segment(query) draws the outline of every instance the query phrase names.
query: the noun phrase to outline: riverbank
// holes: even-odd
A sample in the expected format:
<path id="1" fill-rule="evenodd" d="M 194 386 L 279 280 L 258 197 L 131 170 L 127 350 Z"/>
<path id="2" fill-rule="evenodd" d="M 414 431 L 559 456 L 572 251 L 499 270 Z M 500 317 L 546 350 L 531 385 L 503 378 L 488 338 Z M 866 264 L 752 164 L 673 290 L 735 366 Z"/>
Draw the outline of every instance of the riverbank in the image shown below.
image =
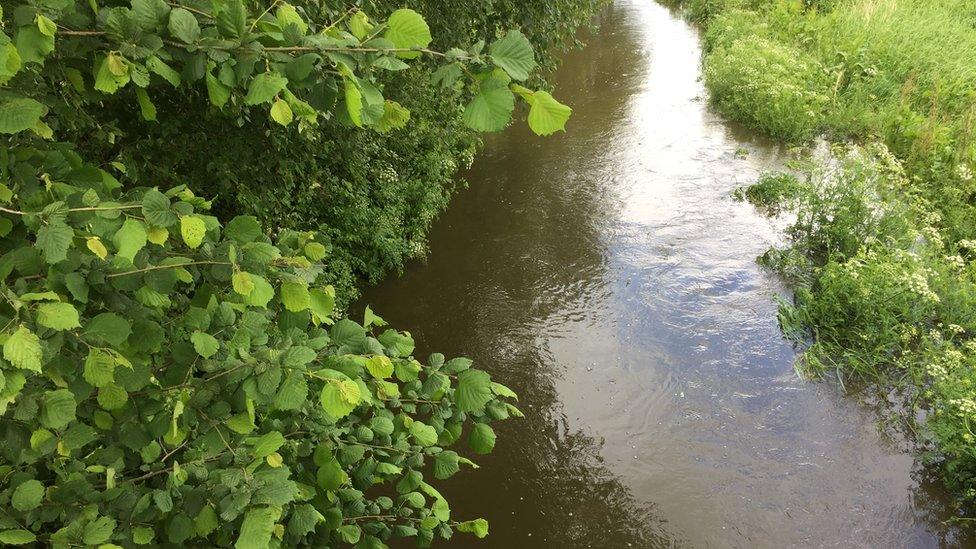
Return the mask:
<path id="1" fill-rule="evenodd" d="M 678 1 L 706 30 L 705 81 L 716 107 L 727 116 L 789 142 L 802 143 L 817 135 L 851 144 L 835 147 L 830 161 L 805 162 L 798 177 L 766 176 L 747 193 L 755 200 L 793 211 L 797 217 L 787 230 L 789 245 L 768 252 L 762 259 L 797 284 L 795 300 L 780 307 L 780 321 L 786 333 L 810 339 L 800 366 L 814 375 L 836 375 L 843 383 L 872 382 L 905 396 L 906 404 L 898 413 L 916 435 L 924 462 L 936 465 L 960 502 L 960 513 L 969 517 L 976 499 L 976 441 L 971 426 L 976 419 L 976 305 L 976 217 L 974 177 L 976 102 L 976 36 L 971 29 L 976 7 L 972 1 L 861 0 L 771 3 L 725 0 Z"/>

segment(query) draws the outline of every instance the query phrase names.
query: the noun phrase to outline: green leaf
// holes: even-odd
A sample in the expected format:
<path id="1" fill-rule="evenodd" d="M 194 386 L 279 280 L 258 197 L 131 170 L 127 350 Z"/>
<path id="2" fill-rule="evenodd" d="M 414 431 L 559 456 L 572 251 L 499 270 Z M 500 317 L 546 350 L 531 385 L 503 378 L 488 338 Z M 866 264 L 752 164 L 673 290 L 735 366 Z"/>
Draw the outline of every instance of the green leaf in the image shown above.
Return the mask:
<path id="1" fill-rule="evenodd" d="M 19 529 L 15 529 L 13 530 L 8 530 L 0 531 L 0 543 L 8 545 L 23 545 L 35 542 L 36 538 L 35 534 L 27 530 Z"/>
<path id="2" fill-rule="evenodd" d="M 420 14 L 410 9 L 398 9 L 391 14 L 387 22 L 387 29 L 383 36 L 392 42 L 395 48 L 426 48 L 432 39 L 430 30 L 426 22 Z M 410 52 L 405 52 L 397 55 L 404 58 L 413 58 L 418 57 L 420 53 Z"/>
<path id="3" fill-rule="evenodd" d="M 77 404 L 73 393 L 66 389 L 58 389 L 60 390 L 51 391 L 44 394 L 42 412 L 40 418 L 42 425 L 49 428 L 57 430 L 65 427 L 69 423 L 75 419 L 76 409 Z"/>
<path id="4" fill-rule="evenodd" d="M 206 231 L 206 226 L 203 220 L 197 216 L 189 215 L 180 217 L 180 227 L 181 235 L 186 245 L 192 249 L 198 248 L 202 244 Z"/>
<path id="5" fill-rule="evenodd" d="M 279 98 L 275 100 L 270 110 L 270 116 L 274 121 L 283 126 L 288 126 L 293 120 L 293 113 L 287 102 Z"/>
<path id="6" fill-rule="evenodd" d="M 228 222 L 224 230 L 224 235 L 238 243 L 243 245 L 254 241 L 261 237 L 263 234 L 260 224 L 255 216 L 236 216 Z"/>
<path id="7" fill-rule="evenodd" d="M 20 57 L 24 63 L 34 63 L 43 64 L 44 58 L 54 51 L 55 44 L 54 35 L 49 36 L 41 32 L 37 25 L 28 25 L 19 28 L 15 39 L 16 47 Z"/>
<path id="8" fill-rule="evenodd" d="M 410 432 L 417 444 L 423 447 L 427 447 L 435 445 L 438 439 L 438 436 L 435 428 L 418 421 L 414 421 L 410 427 Z"/>
<path id="9" fill-rule="evenodd" d="M 47 108 L 36 100 L 23 97 L 4 98 L 0 105 L 0 133 L 7 134 L 13 134 L 33 128 L 41 121 L 41 117 L 46 114 Z"/>
<path id="10" fill-rule="evenodd" d="M 128 84 L 130 77 L 127 71 L 120 74 L 115 73 L 127 68 L 124 63 L 117 55 L 110 55 L 96 61 L 95 80 L 94 88 L 107 94 L 113 94 L 121 88 Z"/>
<path id="11" fill-rule="evenodd" d="M 4 85 L 8 83 L 12 77 L 16 75 L 22 67 L 22 60 L 14 44 L 10 43 L 0 45 L 0 85 Z M 66 71 L 70 78 L 71 73 Z"/>
<path id="12" fill-rule="evenodd" d="M 255 458 L 263 458 L 277 451 L 284 444 L 285 440 L 284 436 L 280 432 L 274 431 L 261 436 L 252 442 L 253 447 L 252 452 Z"/>
<path id="13" fill-rule="evenodd" d="M 492 392 L 499 396 L 508 397 L 513 399 L 518 400 L 518 397 L 516 393 L 506 386 L 492 381 L 491 386 Z"/>
<path id="14" fill-rule="evenodd" d="M 198 535 L 204 537 L 216 530 L 219 524 L 217 515 L 213 507 L 209 506 L 205 506 L 200 512 L 194 520 L 195 528 Z"/>
<path id="15" fill-rule="evenodd" d="M 90 320 L 86 326 L 84 332 L 85 337 L 92 342 L 96 342 L 103 341 L 118 346 L 125 342 L 131 333 L 131 328 L 129 322 L 118 315 L 114 313 L 101 313 Z"/>
<path id="16" fill-rule="evenodd" d="M 52 264 L 60 262 L 67 258 L 67 252 L 72 244 L 72 239 L 74 235 L 74 230 L 61 221 L 53 221 L 48 224 L 41 227 L 38 231 L 35 245 L 42 251 L 45 261 Z"/>
<path id="17" fill-rule="evenodd" d="M 208 97 L 213 105 L 220 109 L 226 104 L 230 97 L 232 92 L 231 88 L 222 83 L 218 78 L 208 71 L 205 76 Z"/>
<path id="18" fill-rule="evenodd" d="M 235 544 L 235 549 L 267 549 L 270 545 L 275 523 L 280 515 L 280 508 L 262 507 L 251 507 L 245 514 L 238 539 Z"/>
<path id="19" fill-rule="evenodd" d="M 340 539 L 346 544 L 352 545 L 357 544 L 360 540 L 361 534 L 362 532 L 360 526 L 353 524 L 347 524 L 336 529 Z"/>
<path id="20" fill-rule="evenodd" d="M 40 32 L 46 36 L 53 37 L 55 36 L 57 29 L 56 24 L 51 19 L 39 13 L 35 18 L 35 22 Z"/>
<path id="21" fill-rule="evenodd" d="M 398 361 L 395 365 L 395 375 L 398 380 L 402 382 L 408 382 L 418 379 L 418 375 L 421 369 L 421 365 L 415 360 L 408 361 Z"/>
<path id="22" fill-rule="evenodd" d="M 129 217 L 123 224 L 113 237 L 113 242 L 117 249 L 117 255 L 125 258 L 133 263 L 136 254 L 148 243 L 145 225 L 140 221 Z"/>
<path id="23" fill-rule="evenodd" d="M 349 30 L 357 39 L 362 40 L 369 32 L 373 26 L 370 22 L 368 17 L 363 11 L 357 11 L 349 18 L 348 23 Z"/>
<path id="24" fill-rule="evenodd" d="M 296 537 L 302 537 L 313 531 L 320 522 L 324 521 L 323 515 L 311 505 L 306 504 L 296 506 L 292 512 L 286 530 L 289 535 Z"/>
<path id="25" fill-rule="evenodd" d="M 448 361 L 442 366 L 440 371 L 447 374 L 457 374 L 470 368 L 473 363 L 473 360 L 463 357 L 457 357 Z"/>
<path id="26" fill-rule="evenodd" d="M 166 529 L 167 539 L 173 543 L 181 543 L 195 536 L 195 524 L 189 517 L 181 513 L 171 519 Z"/>
<path id="27" fill-rule="evenodd" d="M 431 83 L 436 86 L 440 86 L 441 89 L 447 89 L 453 86 L 463 74 L 463 70 L 458 63 L 451 63 L 438 68 L 431 76 Z"/>
<path id="28" fill-rule="evenodd" d="M 317 242 L 309 242 L 303 247 L 303 251 L 306 257 L 312 261 L 319 261 L 325 257 L 327 252 L 325 246 Z"/>
<path id="29" fill-rule="evenodd" d="M 181 78 L 179 73 L 170 67 L 163 61 L 152 55 L 146 62 L 146 67 L 152 72 L 160 76 L 174 87 L 178 87 L 181 82 Z"/>
<path id="30" fill-rule="evenodd" d="M 318 468 L 316 479 L 319 487 L 326 491 L 334 491 L 338 489 L 348 481 L 348 476 L 336 459 L 330 459 Z"/>
<path id="31" fill-rule="evenodd" d="M 242 38 L 246 32 L 246 26 L 247 12 L 244 4 L 242 0 L 228 0 L 222 7 L 219 13 L 216 14 L 216 26 L 221 35 L 228 38 Z"/>
<path id="32" fill-rule="evenodd" d="M 258 75 L 252 80 L 244 101 L 248 105 L 255 105 L 265 103 L 271 101 L 279 93 L 286 88 L 288 82 L 286 77 L 276 72 L 266 72 Z"/>
<path id="33" fill-rule="evenodd" d="M 311 304 L 310 294 L 307 286 L 304 282 L 294 281 L 284 281 L 281 287 L 281 296 L 282 302 L 289 311 L 296 312 L 300 312 L 308 309 Z"/>
<path id="34" fill-rule="evenodd" d="M 445 451 L 434 455 L 433 471 L 435 478 L 443 480 L 449 478 L 459 471 L 459 457 L 457 453 L 452 451 Z"/>
<path id="35" fill-rule="evenodd" d="M 341 319 L 332 328 L 330 332 L 331 339 L 338 345 L 358 349 L 365 345 L 366 339 L 364 328 L 354 321 L 347 319 Z"/>
<path id="36" fill-rule="evenodd" d="M 482 423 L 476 423 L 469 437 L 469 445 L 476 454 L 488 454 L 492 451 L 496 441 L 496 435 L 494 431 L 488 424 Z"/>
<path id="37" fill-rule="evenodd" d="M 152 32 L 164 24 L 170 12 L 170 6 L 163 0 L 131 0 L 132 12 L 135 20 L 143 30 Z"/>
<path id="38" fill-rule="evenodd" d="M 41 373 L 43 352 L 40 343 L 40 339 L 26 327 L 20 326 L 3 344 L 3 357 L 15 367 Z"/>
<path id="39" fill-rule="evenodd" d="M 537 91 L 532 94 L 530 111 L 527 119 L 530 129 L 538 135 L 547 136 L 559 131 L 564 131 L 566 122 L 571 115 L 572 109 L 554 99 L 547 91 Z"/>
<path id="40" fill-rule="evenodd" d="M 335 307 L 335 290 L 330 286 L 323 289 L 314 288 L 309 291 L 310 299 L 310 309 L 312 313 L 316 318 L 318 322 L 323 322 L 331 316 Z"/>
<path id="41" fill-rule="evenodd" d="M 308 25 L 298 13 L 294 6 L 287 3 L 281 3 L 276 13 L 276 19 L 280 27 L 284 29 L 290 25 L 294 25 L 303 36 L 308 30 Z M 357 14 L 362 12 L 356 12 Z"/>
<path id="42" fill-rule="evenodd" d="M 195 16 L 187 10 L 182 8 L 176 8 L 171 11 L 169 15 L 168 29 L 171 35 L 183 42 L 189 44 L 195 43 L 200 38 L 200 29 L 199 24 Z"/>
<path id="43" fill-rule="evenodd" d="M 53 433 L 46 429 L 37 429 L 31 434 L 30 441 L 30 448 L 37 451 L 50 440 L 54 437 Z"/>
<path id="44" fill-rule="evenodd" d="M 404 127 L 410 119 L 410 111 L 395 101 L 387 100 L 384 103 L 384 111 L 382 116 L 374 125 L 378 132 L 384 133 Z"/>
<path id="45" fill-rule="evenodd" d="M 114 381 L 114 373 L 116 365 L 115 359 L 109 353 L 97 348 L 91 348 L 85 362 L 83 374 L 84 379 L 90 384 L 95 387 L 103 387 Z"/>
<path id="46" fill-rule="evenodd" d="M 457 530 L 466 533 L 473 533 L 478 539 L 485 538 L 489 532 L 489 525 L 486 519 L 480 518 L 475 520 L 462 522 L 457 525 Z"/>
<path id="47" fill-rule="evenodd" d="M 274 289 L 268 281 L 262 277 L 256 275 L 252 275 L 251 280 L 254 286 L 249 295 L 245 296 L 244 300 L 246 304 L 263 308 L 266 308 L 271 299 L 274 297 Z"/>
<path id="48" fill-rule="evenodd" d="M 526 37 L 518 30 L 511 30 L 501 39 L 493 43 L 490 49 L 490 54 L 493 62 L 507 73 L 513 80 L 523 80 L 527 79 L 536 66 L 532 45 Z"/>
<path id="49" fill-rule="evenodd" d="M 172 226 L 177 223 L 179 219 L 177 215 L 172 211 L 170 199 L 156 189 L 150 189 L 144 194 L 142 202 L 142 211 L 143 215 L 150 224 L 156 227 L 166 228 Z"/>
<path id="50" fill-rule="evenodd" d="M 45 492 L 44 486 L 39 481 L 31 479 L 22 483 L 14 490 L 10 500 L 11 504 L 16 510 L 24 512 L 37 508 L 40 504 L 44 496 Z"/>
<path id="51" fill-rule="evenodd" d="M 389 435 L 393 433 L 395 429 L 393 421 L 386 417 L 378 416 L 371 419 L 369 425 L 371 430 L 380 435 Z"/>
<path id="52" fill-rule="evenodd" d="M 397 356 L 404 357 L 408 356 L 414 351 L 415 343 L 409 333 L 401 333 L 392 329 L 388 329 L 381 334 L 378 339 L 381 344 L 388 349 L 392 349 Z"/>
<path id="53" fill-rule="evenodd" d="M 490 384 L 491 383 L 489 375 L 485 372 L 480 370 L 471 369 L 461 372 L 458 376 L 458 385 L 455 391 L 456 404 L 459 410 L 463 412 L 479 412 L 484 411 L 485 406 L 493 397 Z"/>
<path id="54" fill-rule="evenodd" d="M 109 540 L 116 526 L 116 521 L 110 517 L 102 516 L 90 522 L 85 526 L 82 539 L 85 544 L 92 545 L 96 545 L 101 544 Z"/>
<path id="55" fill-rule="evenodd" d="M 191 335 L 191 341 L 196 352 L 203 358 L 208 359 L 215 355 L 219 349 L 220 345 L 218 340 L 214 336 L 198 330 Z"/>
<path id="56" fill-rule="evenodd" d="M 511 119 L 514 108 L 514 95 L 502 79 L 495 77 L 490 77 L 482 82 L 478 93 L 467 106 L 463 114 L 463 119 L 466 125 L 474 130 L 488 132 L 500 131 L 506 127 Z"/>
<path id="57" fill-rule="evenodd" d="M 362 93 L 358 85 L 352 79 L 344 78 L 344 95 L 347 111 L 353 124 L 358 127 L 362 127 L 363 123 L 362 119 L 363 103 Z"/>
<path id="58" fill-rule="evenodd" d="M 155 533 L 153 529 L 146 527 L 137 527 L 139 526 L 133 528 L 132 533 L 132 539 L 134 544 L 141 545 L 146 545 L 152 542 L 155 536 Z"/>
<path id="59" fill-rule="evenodd" d="M 422 491 L 434 499 L 434 503 L 431 508 L 433 517 L 434 516 L 443 522 L 450 520 L 450 508 L 445 498 L 434 488 L 428 484 L 421 482 L 420 486 L 419 486 Z"/>
<path id="60" fill-rule="evenodd" d="M 97 401 L 101 407 L 107 410 L 114 410 L 122 408 L 128 400 L 128 393 L 124 388 L 114 383 L 111 383 L 99 389 L 97 397 Z"/>
<path id="61" fill-rule="evenodd" d="M 143 119 L 149 121 L 155 121 L 157 116 L 157 111 L 155 106 L 149 97 L 147 92 L 142 87 L 137 87 L 135 91 L 138 104 L 140 108 L 140 113 Z"/>
<path id="62" fill-rule="evenodd" d="M 241 271 L 237 271 L 232 276 L 232 287 L 235 292 L 243 296 L 249 296 L 254 289 L 254 283 L 249 273 Z"/>
<path id="63" fill-rule="evenodd" d="M 320 401 L 323 408 L 329 415 L 336 419 L 340 419 L 351 413 L 361 401 L 362 397 L 359 385 L 354 381 L 347 379 L 330 379 L 325 384 L 320 396 Z"/>
<path id="64" fill-rule="evenodd" d="M 394 367 L 392 362 L 388 357 L 381 355 L 377 355 L 368 359 L 366 363 L 366 368 L 373 377 L 379 379 L 385 379 L 391 377 L 394 371 Z"/>
<path id="65" fill-rule="evenodd" d="M 274 401 L 275 408 L 282 410 L 293 410 L 298 409 L 306 402 L 308 395 L 308 386 L 304 375 L 298 371 L 291 371 L 279 388 Z"/>

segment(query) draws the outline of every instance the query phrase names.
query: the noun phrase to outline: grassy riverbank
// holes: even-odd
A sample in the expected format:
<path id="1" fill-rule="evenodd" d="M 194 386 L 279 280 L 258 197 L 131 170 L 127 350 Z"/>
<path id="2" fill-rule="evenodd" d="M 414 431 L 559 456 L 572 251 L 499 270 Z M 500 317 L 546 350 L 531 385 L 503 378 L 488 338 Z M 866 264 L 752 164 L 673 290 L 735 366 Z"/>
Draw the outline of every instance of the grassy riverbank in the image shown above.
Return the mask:
<path id="1" fill-rule="evenodd" d="M 880 382 L 909 395 L 905 418 L 918 430 L 926 458 L 941 464 L 946 480 L 970 511 L 976 499 L 976 281 L 976 180 L 973 175 L 976 152 L 976 2 L 969 0 L 825 0 L 763 2 L 746 0 L 692 0 L 679 3 L 706 28 L 705 76 L 713 101 L 723 113 L 791 143 L 802 143 L 818 135 L 848 144 L 835 146 L 831 162 L 806 161 L 798 180 L 782 175 L 765 177 L 747 193 L 752 201 L 795 211 L 798 219 L 789 227 L 790 247 L 769 252 L 763 259 L 796 282 L 796 300 L 781 309 L 784 331 L 813 338 L 804 355 L 803 368 L 812 374 L 837 374 L 841 380 Z"/>

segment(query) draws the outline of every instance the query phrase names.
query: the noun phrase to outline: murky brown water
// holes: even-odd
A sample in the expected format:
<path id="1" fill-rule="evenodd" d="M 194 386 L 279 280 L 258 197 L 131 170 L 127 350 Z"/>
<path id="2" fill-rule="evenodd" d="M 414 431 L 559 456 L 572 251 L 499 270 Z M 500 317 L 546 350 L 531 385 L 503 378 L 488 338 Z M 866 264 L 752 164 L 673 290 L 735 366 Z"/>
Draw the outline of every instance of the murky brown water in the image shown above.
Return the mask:
<path id="1" fill-rule="evenodd" d="M 556 79 L 559 96 L 575 108 L 566 134 L 544 139 L 531 136 L 521 123 L 491 139 L 468 177 L 471 183 L 433 228 L 429 261 L 367 293 L 367 301 L 390 322 L 413 331 L 420 349 L 470 357 L 519 394 L 526 418 L 502 423 L 494 455 L 480 459 L 481 470 L 463 472 L 444 487 L 457 516 L 488 518 L 492 533 L 481 547 L 783 547 L 787 546 L 912 547 L 967 544 L 943 524 L 948 512 L 936 489 L 919 479 L 903 440 L 882 434 L 876 414 L 830 385 L 799 381 L 793 370 L 794 352 L 777 331 L 773 296 L 786 291 L 753 260 L 776 240 L 777 230 L 748 206 L 728 199 L 729 192 L 778 162 L 778 150 L 729 126 L 706 107 L 699 78 L 699 37 L 691 27 L 651 0 L 619 0 L 601 17 L 601 29 L 584 50 L 567 55 Z M 457 537 L 457 546 L 475 545 L 471 538 Z M 735 153 L 741 146 L 750 151 L 744 159 Z"/>

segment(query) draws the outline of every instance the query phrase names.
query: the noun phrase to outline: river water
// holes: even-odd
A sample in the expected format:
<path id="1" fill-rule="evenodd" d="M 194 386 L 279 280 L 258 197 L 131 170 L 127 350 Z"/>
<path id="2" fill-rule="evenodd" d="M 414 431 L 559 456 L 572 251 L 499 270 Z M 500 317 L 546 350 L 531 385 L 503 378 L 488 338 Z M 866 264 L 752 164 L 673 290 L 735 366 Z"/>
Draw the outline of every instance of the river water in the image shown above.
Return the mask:
<path id="1" fill-rule="evenodd" d="M 776 323 L 774 297 L 788 292 L 753 260 L 777 240 L 778 230 L 750 206 L 729 199 L 730 191 L 780 163 L 782 152 L 770 143 L 732 127 L 709 109 L 701 82 L 699 33 L 670 11 L 648 0 L 619 0 L 600 16 L 600 29 L 581 51 L 568 53 L 554 79 L 559 98 L 575 109 L 566 134 L 537 139 L 520 123 L 491 138 L 466 177 L 470 183 L 432 229 L 430 258 L 367 293 L 365 301 L 394 325 L 411 329 L 420 350 L 467 356 L 520 394 L 525 419 L 502 422 L 494 454 L 478 460 L 482 469 L 464 471 L 443 486 L 457 517 L 487 517 L 492 532 L 482 547 L 921 547 L 968 544 L 942 522 L 949 517 L 945 500 L 914 463 L 904 439 L 879 427 L 880 415 L 831 384 L 802 381 L 794 372 L 795 350 L 782 339 Z M 458 546 L 474 545 L 473 538 L 454 538 Z"/>

